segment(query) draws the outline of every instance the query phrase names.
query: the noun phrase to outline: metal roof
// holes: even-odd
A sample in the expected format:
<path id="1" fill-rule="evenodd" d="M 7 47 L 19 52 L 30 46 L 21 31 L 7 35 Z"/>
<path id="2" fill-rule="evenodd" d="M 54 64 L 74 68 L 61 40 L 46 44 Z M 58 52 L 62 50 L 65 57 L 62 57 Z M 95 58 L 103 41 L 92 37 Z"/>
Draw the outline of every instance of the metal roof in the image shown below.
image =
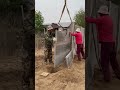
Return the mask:
<path id="1" fill-rule="evenodd" d="M 60 22 L 60 25 L 57 23 L 48 24 L 44 24 L 44 26 L 53 25 L 51 26 L 56 27 L 60 26 L 61 25 L 63 27 L 67 27 L 72 23 L 70 22 Z"/>

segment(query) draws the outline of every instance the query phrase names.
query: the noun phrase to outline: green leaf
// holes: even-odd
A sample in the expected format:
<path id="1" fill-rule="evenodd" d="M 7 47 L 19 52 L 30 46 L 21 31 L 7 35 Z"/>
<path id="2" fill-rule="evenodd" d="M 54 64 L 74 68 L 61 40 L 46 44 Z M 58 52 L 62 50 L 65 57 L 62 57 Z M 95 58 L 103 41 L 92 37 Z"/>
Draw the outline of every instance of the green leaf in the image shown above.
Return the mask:
<path id="1" fill-rule="evenodd" d="M 35 30 L 36 32 L 43 31 L 43 25 L 44 19 L 40 11 L 35 11 Z"/>

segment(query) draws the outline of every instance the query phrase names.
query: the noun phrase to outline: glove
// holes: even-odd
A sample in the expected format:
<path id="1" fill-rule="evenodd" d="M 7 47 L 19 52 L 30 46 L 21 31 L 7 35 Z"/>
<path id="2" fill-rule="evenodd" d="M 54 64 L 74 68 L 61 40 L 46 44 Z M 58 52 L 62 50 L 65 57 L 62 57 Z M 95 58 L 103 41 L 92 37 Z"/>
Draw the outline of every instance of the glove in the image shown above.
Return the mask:
<path id="1" fill-rule="evenodd" d="M 55 38 L 53 38 L 53 41 L 56 42 L 58 40 Z"/>

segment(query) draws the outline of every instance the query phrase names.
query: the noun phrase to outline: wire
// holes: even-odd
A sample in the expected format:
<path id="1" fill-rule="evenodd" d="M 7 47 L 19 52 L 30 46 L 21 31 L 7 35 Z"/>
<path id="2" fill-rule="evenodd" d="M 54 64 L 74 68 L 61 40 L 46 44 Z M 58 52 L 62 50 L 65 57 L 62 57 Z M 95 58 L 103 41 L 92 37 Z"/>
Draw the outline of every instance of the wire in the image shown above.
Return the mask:
<path id="1" fill-rule="evenodd" d="M 68 8 L 67 7 L 67 0 L 64 0 L 64 4 L 63 9 L 61 13 L 61 15 L 58 23 L 64 30 L 64 28 L 60 23 L 62 17 L 65 10 L 65 6 L 67 10 L 67 12 L 71 21 L 70 25 L 66 28 L 69 28 L 70 27 L 72 23 L 72 19 Z M 66 30 L 66 34 L 65 37 L 67 35 L 67 31 Z"/>

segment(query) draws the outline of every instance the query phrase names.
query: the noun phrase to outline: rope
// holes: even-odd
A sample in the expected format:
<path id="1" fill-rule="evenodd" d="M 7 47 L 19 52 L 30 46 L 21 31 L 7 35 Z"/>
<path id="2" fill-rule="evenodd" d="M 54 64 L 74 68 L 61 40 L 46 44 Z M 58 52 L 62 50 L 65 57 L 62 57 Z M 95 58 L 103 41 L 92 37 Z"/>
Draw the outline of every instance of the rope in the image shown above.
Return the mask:
<path id="1" fill-rule="evenodd" d="M 67 0 L 65 0 L 64 3 L 63 9 L 58 23 L 64 30 L 64 26 L 63 28 L 62 25 L 60 23 L 62 17 L 65 10 L 65 6 L 67 10 L 67 12 L 71 21 L 70 25 L 66 28 L 70 27 L 70 26 L 72 23 L 72 21 L 69 10 L 67 7 Z M 65 36 L 67 35 L 67 29 L 66 31 L 66 35 Z"/>
<path id="2" fill-rule="evenodd" d="M 68 14 L 71 21 L 72 23 L 72 19 L 70 15 L 69 9 L 67 7 L 68 6 L 66 6 Z"/>
<path id="3" fill-rule="evenodd" d="M 67 3 L 66 5 L 67 1 L 68 0 L 65 0 L 62 12 L 59 20 L 58 24 L 63 28 L 60 24 L 61 19 L 65 10 L 65 6 L 67 10 L 67 12 L 71 21 L 72 24 L 72 19 L 68 8 L 67 7 Z M 69 27 L 71 24 L 68 26 Z"/>

